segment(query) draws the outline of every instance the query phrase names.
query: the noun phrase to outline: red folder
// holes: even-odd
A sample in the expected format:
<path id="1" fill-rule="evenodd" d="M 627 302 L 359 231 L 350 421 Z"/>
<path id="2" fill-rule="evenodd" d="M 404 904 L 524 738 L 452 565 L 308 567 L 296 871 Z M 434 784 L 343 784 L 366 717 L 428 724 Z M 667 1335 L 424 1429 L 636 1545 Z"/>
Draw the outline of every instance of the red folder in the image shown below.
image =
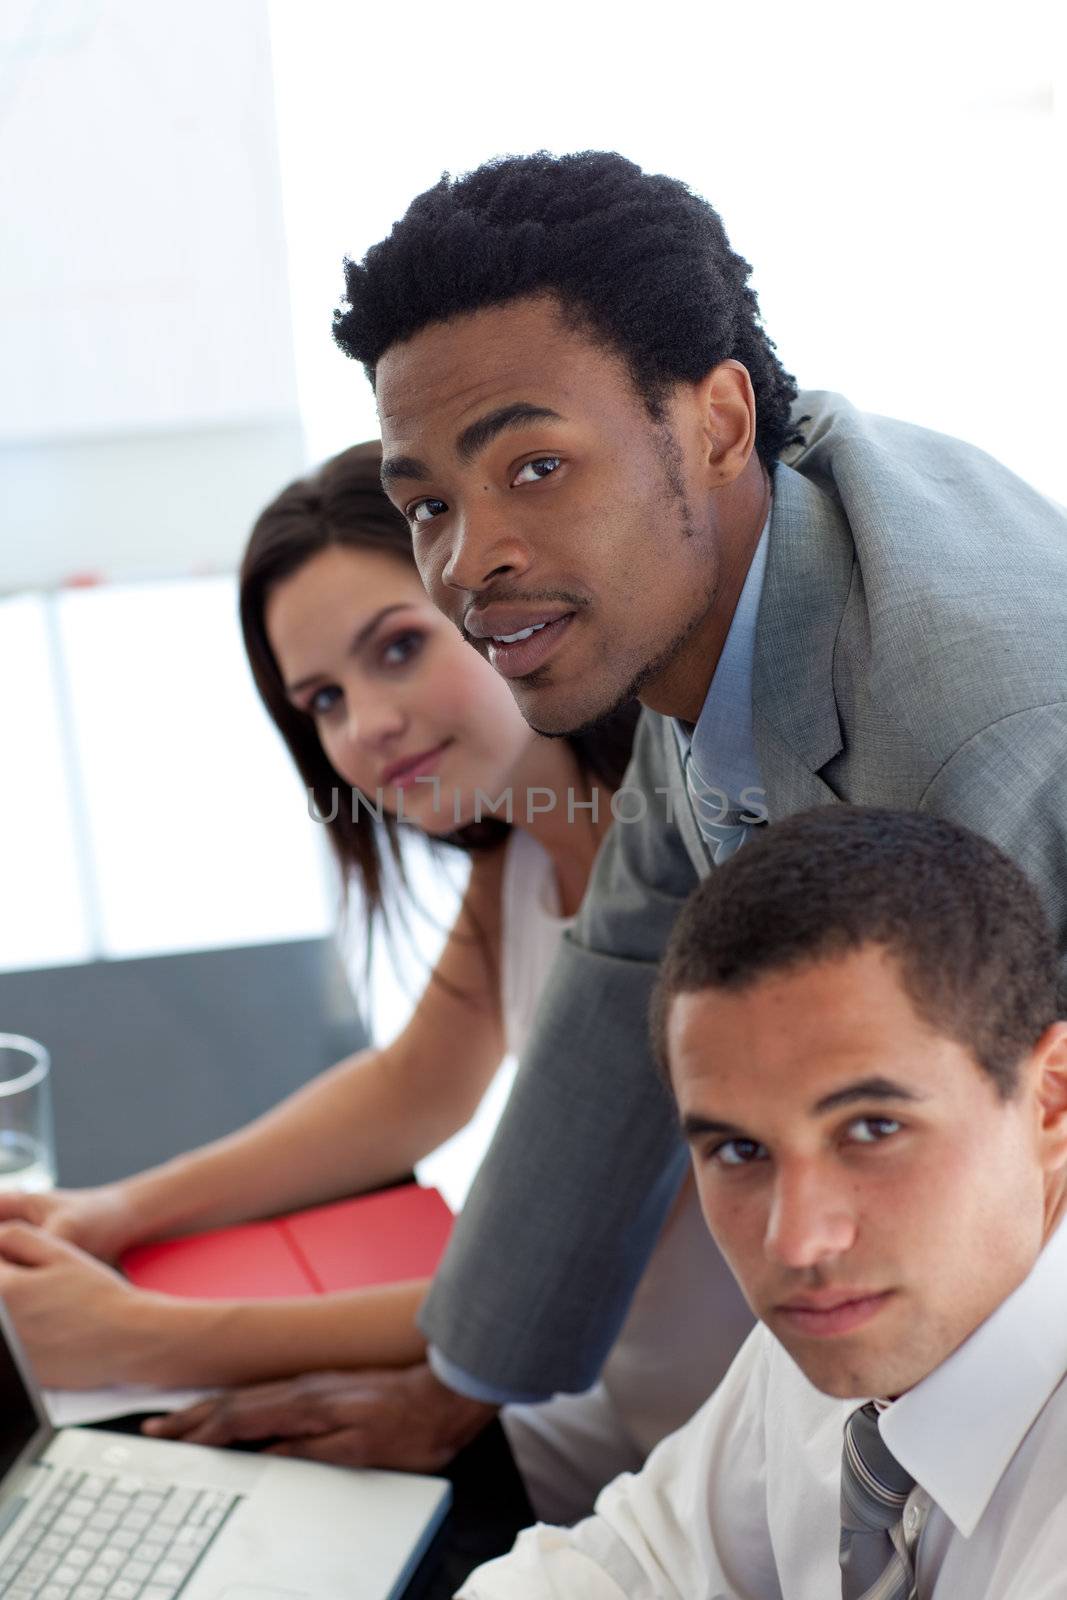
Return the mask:
<path id="1" fill-rule="evenodd" d="M 137 1247 L 124 1254 L 119 1265 L 130 1281 L 143 1288 L 179 1296 L 214 1299 L 295 1297 L 431 1277 L 448 1243 L 453 1217 L 439 1192 L 410 1184 L 264 1221 L 227 1228 Z"/>

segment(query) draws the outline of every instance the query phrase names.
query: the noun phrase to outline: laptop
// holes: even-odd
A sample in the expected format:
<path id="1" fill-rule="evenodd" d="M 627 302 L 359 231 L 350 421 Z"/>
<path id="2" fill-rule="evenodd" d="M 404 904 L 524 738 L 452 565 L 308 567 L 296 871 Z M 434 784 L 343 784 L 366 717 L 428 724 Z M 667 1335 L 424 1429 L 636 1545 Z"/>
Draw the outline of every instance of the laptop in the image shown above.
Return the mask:
<path id="1" fill-rule="evenodd" d="M 219 1600 L 399 1600 L 444 1519 L 452 1493 L 446 1481 L 400 1473 L 349 1469 L 95 1430 L 53 1429 L 13 1330 L 0 1305 L 0 1596 L 8 1600 Z"/>

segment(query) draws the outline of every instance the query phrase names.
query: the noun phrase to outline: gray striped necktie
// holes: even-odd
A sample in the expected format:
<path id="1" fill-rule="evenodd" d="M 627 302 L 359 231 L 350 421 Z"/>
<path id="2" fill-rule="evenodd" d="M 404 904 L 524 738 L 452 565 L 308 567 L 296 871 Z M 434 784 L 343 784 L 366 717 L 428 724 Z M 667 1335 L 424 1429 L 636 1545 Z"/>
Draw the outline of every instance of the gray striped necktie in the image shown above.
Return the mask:
<path id="1" fill-rule="evenodd" d="M 741 821 L 741 812 L 725 808 L 725 794 L 703 779 L 694 762 L 691 747 L 685 754 L 684 765 L 687 790 L 696 822 L 703 838 L 707 844 L 715 865 L 720 865 L 743 844 L 749 831 L 749 825 Z"/>
<path id="2" fill-rule="evenodd" d="M 903 1551 L 902 1512 L 915 1482 L 896 1460 L 880 1437 L 875 1406 L 870 1402 L 853 1413 L 846 1424 L 841 1477 L 841 1530 L 840 1555 L 843 1600 L 913 1600 L 915 1580 L 913 1564 Z"/>

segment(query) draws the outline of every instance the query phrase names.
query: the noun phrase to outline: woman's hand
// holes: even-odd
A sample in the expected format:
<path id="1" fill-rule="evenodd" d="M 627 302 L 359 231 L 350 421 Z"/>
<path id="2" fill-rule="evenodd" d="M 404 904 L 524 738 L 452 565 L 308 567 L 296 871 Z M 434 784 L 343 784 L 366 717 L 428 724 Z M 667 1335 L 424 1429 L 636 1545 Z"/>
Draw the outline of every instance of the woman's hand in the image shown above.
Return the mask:
<path id="1" fill-rule="evenodd" d="M 63 1240 L 22 1222 L 0 1223 L 0 1295 L 30 1358 L 37 1379 L 43 1386 L 81 1388 L 137 1377 L 145 1334 L 137 1311 L 150 1299 L 128 1284 L 116 1271 Z"/>
<path id="2" fill-rule="evenodd" d="M 233 1390 L 143 1425 L 145 1433 L 213 1446 L 267 1440 L 270 1453 L 313 1459 L 334 1464 L 430 1472 L 439 1470 L 494 1417 L 497 1408 L 459 1395 L 440 1383 L 425 1363 L 404 1369 L 311 1373 L 300 1377 Z"/>
<path id="3" fill-rule="evenodd" d="M 82 1189 L 60 1189 L 39 1193 L 0 1190 L 0 1222 L 22 1221 L 55 1237 L 69 1242 L 104 1261 L 113 1261 L 140 1236 L 137 1221 L 121 1183 Z"/>

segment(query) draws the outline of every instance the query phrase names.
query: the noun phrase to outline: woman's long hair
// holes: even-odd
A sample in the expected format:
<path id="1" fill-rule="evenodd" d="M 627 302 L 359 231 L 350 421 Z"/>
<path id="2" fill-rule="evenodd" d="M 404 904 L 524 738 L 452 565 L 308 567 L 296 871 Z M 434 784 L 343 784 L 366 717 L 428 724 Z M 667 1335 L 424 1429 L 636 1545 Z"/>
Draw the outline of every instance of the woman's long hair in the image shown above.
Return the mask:
<path id="1" fill-rule="evenodd" d="M 381 446 L 376 440 L 351 447 L 284 489 L 263 511 L 253 527 L 240 569 L 239 600 L 241 628 L 252 674 L 263 703 L 282 736 L 329 835 L 345 887 L 353 876 L 361 889 L 369 923 L 377 911 L 389 915 L 386 884 L 403 878 L 399 823 L 388 815 L 380 821 L 365 808 L 343 804 L 336 796 L 351 793 L 326 756 L 312 719 L 289 701 L 265 628 L 265 607 L 272 589 L 325 549 L 340 546 L 385 553 L 414 566 L 409 527 L 384 494 L 380 482 Z M 634 702 L 590 732 L 568 737 L 584 778 L 617 790 L 628 762 L 639 706 Z M 441 841 L 473 852 L 498 846 L 511 830 L 506 822 L 493 816 L 456 830 Z M 385 868 L 384 851 L 392 858 L 395 874 Z"/>

